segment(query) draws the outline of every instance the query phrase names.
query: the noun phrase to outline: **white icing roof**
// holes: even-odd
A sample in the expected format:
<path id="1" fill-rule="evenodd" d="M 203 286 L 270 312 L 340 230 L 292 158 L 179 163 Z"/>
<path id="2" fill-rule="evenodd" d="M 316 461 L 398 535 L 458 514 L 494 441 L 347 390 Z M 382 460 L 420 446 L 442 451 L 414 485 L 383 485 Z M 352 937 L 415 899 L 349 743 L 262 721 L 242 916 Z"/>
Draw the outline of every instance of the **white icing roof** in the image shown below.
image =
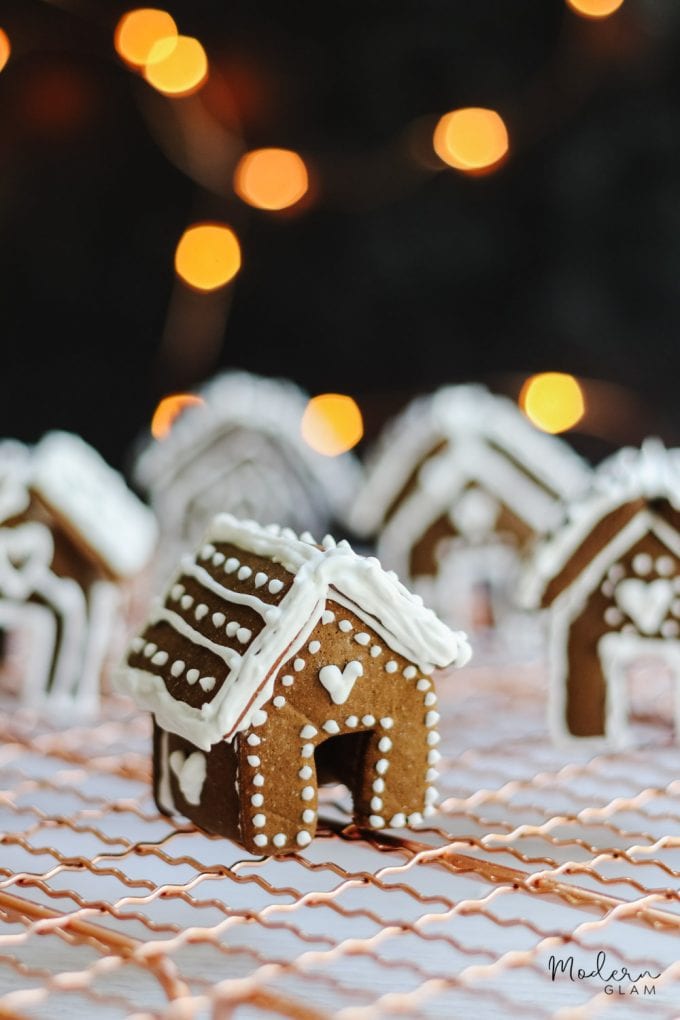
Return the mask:
<path id="1" fill-rule="evenodd" d="M 302 439 L 300 431 L 301 419 L 309 398 L 299 387 L 289 381 L 260 377 L 246 372 L 228 371 L 213 378 L 196 391 L 204 403 L 186 409 L 174 424 L 168 437 L 161 441 L 152 441 L 142 450 L 135 467 L 135 480 L 154 497 L 172 483 L 174 478 L 215 443 L 223 433 L 239 428 L 268 436 L 273 441 L 289 445 L 301 470 L 310 476 L 310 485 L 328 505 L 333 516 L 340 518 L 345 512 L 360 482 L 361 470 L 358 460 L 350 452 L 331 458 L 317 453 Z"/>
<path id="2" fill-rule="evenodd" d="M 482 385 L 466 384 L 445 387 L 428 396 L 417 398 L 387 427 L 369 459 L 366 482 L 350 514 L 350 523 L 357 532 L 366 535 L 374 533 L 380 526 L 389 507 L 421 459 L 440 441 L 449 441 L 453 457 L 457 448 L 464 451 L 467 446 L 474 447 L 476 460 L 479 464 L 482 444 L 493 446 L 523 467 L 564 500 L 573 498 L 589 485 L 590 468 L 563 440 L 536 429 L 511 399 L 492 393 Z"/>
<path id="3" fill-rule="evenodd" d="M 108 465 L 96 451 L 77 435 L 56 431 L 47 434 L 34 448 L 30 465 L 30 486 L 58 515 L 62 516 L 113 574 L 119 577 L 132 576 L 146 566 L 152 557 L 157 539 L 157 527 L 154 515 L 126 485 L 121 475 Z"/>
<path id="4" fill-rule="evenodd" d="M 280 564 L 296 578 L 274 613 L 265 614 L 265 626 L 234 663 L 225 682 L 216 695 L 199 710 L 171 697 L 161 677 L 145 670 L 122 666 L 117 676 L 118 685 L 134 696 L 140 706 L 153 712 L 161 726 L 179 734 L 203 749 L 248 727 L 255 712 L 271 699 L 280 657 L 290 658 L 310 633 L 323 612 L 326 599 L 342 602 L 357 612 L 388 646 L 426 669 L 466 664 L 471 653 L 465 634 L 452 631 L 401 584 L 395 575 L 385 572 L 376 559 L 358 556 L 345 541 L 337 543 L 327 535 L 322 548 L 297 537 L 290 529 L 264 528 L 251 521 L 239 521 L 229 514 L 217 515 L 204 538 L 207 543 L 225 542 Z M 229 601 L 229 590 L 225 590 L 225 601 Z"/>
<path id="5" fill-rule="evenodd" d="M 538 605 L 548 583 L 561 572 L 582 543 L 601 520 L 619 507 L 638 499 L 650 500 L 665 499 L 676 509 L 680 510 L 680 449 L 667 449 L 659 439 L 647 438 L 640 448 L 624 448 L 602 462 L 593 474 L 592 485 L 588 493 L 568 506 L 565 524 L 551 536 L 539 544 L 522 581 L 521 600 L 526 605 Z"/>

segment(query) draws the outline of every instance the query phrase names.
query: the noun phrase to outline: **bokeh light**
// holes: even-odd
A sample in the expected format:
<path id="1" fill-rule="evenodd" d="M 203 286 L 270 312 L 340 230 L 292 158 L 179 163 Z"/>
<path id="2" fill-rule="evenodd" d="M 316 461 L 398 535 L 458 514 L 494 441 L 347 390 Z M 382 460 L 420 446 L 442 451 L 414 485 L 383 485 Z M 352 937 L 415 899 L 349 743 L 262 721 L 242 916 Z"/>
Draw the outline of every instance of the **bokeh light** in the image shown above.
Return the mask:
<path id="1" fill-rule="evenodd" d="M 179 393 L 166 396 L 159 403 L 153 415 L 151 423 L 151 433 L 155 439 L 162 440 L 169 435 L 174 422 L 188 407 L 203 405 L 204 401 L 201 397 L 190 393 Z"/>
<path id="2" fill-rule="evenodd" d="M 9 38 L 6 32 L 0 27 L 0 71 L 4 68 L 8 61 L 11 53 L 11 46 Z"/>
<path id="3" fill-rule="evenodd" d="M 164 95 L 177 98 L 194 94 L 206 81 L 208 74 L 208 59 L 202 44 L 195 38 L 181 35 L 174 38 L 164 38 L 153 44 L 144 67 L 144 76 L 149 83 Z"/>
<path id="4" fill-rule="evenodd" d="M 544 431 L 555 434 L 568 430 L 578 423 L 583 417 L 586 409 L 584 394 L 579 382 L 572 375 L 555 372 L 547 372 L 535 375 L 526 380 L 520 393 L 519 402 L 522 409 L 527 416 L 536 426 Z"/>
<path id="5" fill-rule="evenodd" d="M 179 241 L 175 254 L 175 269 L 179 276 L 192 287 L 202 291 L 209 291 L 224 286 L 236 275 L 241 265 L 241 254 L 238 239 L 230 228 L 222 224 L 206 223 L 194 225 L 186 230 Z"/>
<path id="6" fill-rule="evenodd" d="M 176 23 L 168 12 L 153 8 L 141 8 L 129 11 L 120 18 L 114 33 L 114 47 L 119 56 L 132 67 L 140 68 L 149 63 L 153 48 L 162 40 L 176 40 L 178 35 Z"/>
<path id="7" fill-rule="evenodd" d="M 566 0 L 568 6 L 575 12 L 585 17 L 593 19 L 598 19 L 607 17 L 616 12 L 622 5 L 625 0 Z"/>
<path id="8" fill-rule="evenodd" d="M 327 456 L 336 456 L 353 448 L 363 437 L 363 421 L 361 412 L 356 402 L 350 396 L 330 393 L 317 396 L 310 400 L 304 412 L 301 423 L 302 436 L 309 446 L 318 452 Z"/>
<path id="9" fill-rule="evenodd" d="M 470 107 L 449 112 L 440 118 L 434 131 L 433 144 L 435 151 L 442 161 L 458 170 L 469 173 L 477 173 L 495 168 L 507 154 L 509 147 L 508 131 L 502 118 L 496 111 L 484 108 Z"/>
<path id="10" fill-rule="evenodd" d="M 263 148 L 246 153 L 240 160 L 234 173 L 234 186 L 237 193 L 244 201 L 255 207 L 267 210 L 281 210 L 295 204 L 304 196 L 308 189 L 308 173 L 304 161 L 297 153 L 290 150 L 277 148 Z"/>

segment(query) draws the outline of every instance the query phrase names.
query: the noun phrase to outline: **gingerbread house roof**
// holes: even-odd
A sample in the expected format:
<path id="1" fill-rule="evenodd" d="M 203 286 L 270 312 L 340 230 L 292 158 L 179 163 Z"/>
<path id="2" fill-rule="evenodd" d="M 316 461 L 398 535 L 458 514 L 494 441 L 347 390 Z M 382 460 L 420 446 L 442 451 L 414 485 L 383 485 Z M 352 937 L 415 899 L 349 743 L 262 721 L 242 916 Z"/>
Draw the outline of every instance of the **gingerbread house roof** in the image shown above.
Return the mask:
<path id="1" fill-rule="evenodd" d="M 591 489 L 585 496 L 568 505 L 566 522 L 555 533 L 538 545 L 522 582 L 521 601 L 528 606 L 549 604 L 576 581 L 586 569 L 593 571 L 592 565 L 626 528 L 630 532 L 631 543 L 648 529 L 660 528 L 660 537 L 680 553 L 680 449 L 666 449 L 659 439 L 646 439 L 640 449 L 624 448 L 600 464 L 594 473 Z"/>
<path id="2" fill-rule="evenodd" d="M 275 466 L 282 488 L 288 474 L 291 488 L 297 494 L 292 503 L 299 502 L 301 492 L 312 493 L 314 499 L 327 505 L 327 516 L 341 519 L 359 485 L 361 473 L 358 461 L 351 453 L 329 458 L 316 452 L 302 439 L 300 430 L 301 420 L 309 398 L 302 390 L 289 381 L 265 378 L 244 372 L 230 371 L 217 376 L 196 391 L 203 403 L 186 409 L 163 441 L 153 441 L 142 449 L 135 466 L 135 479 L 142 488 L 152 494 L 154 500 L 165 491 L 172 492 L 174 481 L 184 474 L 194 471 L 196 478 L 188 488 L 201 491 L 201 457 L 231 435 L 239 434 L 239 463 L 252 466 L 262 475 L 273 474 Z M 234 500 L 253 486 L 252 472 L 247 481 L 240 476 L 234 488 Z M 286 505 L 283 491 L 276 499 L 279 516 Z M 266 449 L 266 443 L 277 448 L 275 465 Z M 237 503 L 226 507 L 222 495 L 222 508 L 237 512 Z M 257 507 L 258 513 L 267 512 L 269 503 Z M 231 464 L 224 464 L 225 472 L 232 470 Z M 260 478 L 260 485 L 268 480 Z"/>
<path id="3" fill-rule="evenodd" d="M 49 433 L 32 449 L 10 440 L 0 445 L 0 519 L 7 521 L 28 509 L 31 494 L 35 495 L 90 558 L 101 565 L 108 574 L 120 579 L 135 575 L 150 562 L 157 540 L 157 527 L 154 515 L 127 487 L 121 475 L 108 465 L 94 449 L 78 436 L 63 431 Z"/>
<path id="4" fill-rule="evenodd" d="M 366 482 L 350 513 L 350 524 L 360 535 L 374 534 L 389 517 L 414 481 L 430 500 L 438 505 L 455 495 L 465 480 L 491 484 L 502 475 L 503 498 L 510 501 L 516 493 L 512 510 L 536 531 L 543 532 L 556 523 L 556 507 L 564 500 L 572 498 L 589 484 L 590 468 L 566 443 L 535 428 L 509 398 L 493 394 L 482 385 L 467 384 L 445 387 L 430 395 L 416 399 L 387 428 L 368 461 Z"/>
<path id="5" fill-rule="evenodd" d="M 359 557 L 345 541 L 337 543 L 328 535 L 319 546 L 309 534 L 299 537 L 289 529 L 272 526 L 265 528 L 251 521 L 239 521 L 228 513 L 215 517 L 196 558 L 184 557 L 179 574 L 150 614 L 149 627 L 161 621 L 200 649 L 209 649 L 221 663 L 223 678 L 202 678 L 201 703 L 190 704 L 192 687 L 175 687 L 173 697 L 168 688 L 168 678 L 178 675 L 159 639 L 150 644 L 144 636 L 135 639 L 129 656 L 138 666 L 123 665 L 118 674 L 118 684 L 155 715 L 161 727 L 181 735 L 203 749 L 249 727 L 272 696 L 278 669 L 301 647 L 326 611 L 326 599 L 352 609 L 391 648 L 419 665 L 423 671 L 466 662 L 471 652 L 464 633 L 451 631 L 374 558 Z M 210 627 L 218 620 L 224 636 L 219 640 L 201 623 L 209 608 L 195 607 L 186 587 L 195 581 L 213 599 L 218 598 L 219 611 L 211 613 Z M 244 551 L 257 559 L 258 567 L 242 566 L 237 556 L 222 553 L 220 546 Z M 266 570 L 276 567 L 277 578 L 271 580 Z M 184 674 L 185 662 L 178 671 Z"/>

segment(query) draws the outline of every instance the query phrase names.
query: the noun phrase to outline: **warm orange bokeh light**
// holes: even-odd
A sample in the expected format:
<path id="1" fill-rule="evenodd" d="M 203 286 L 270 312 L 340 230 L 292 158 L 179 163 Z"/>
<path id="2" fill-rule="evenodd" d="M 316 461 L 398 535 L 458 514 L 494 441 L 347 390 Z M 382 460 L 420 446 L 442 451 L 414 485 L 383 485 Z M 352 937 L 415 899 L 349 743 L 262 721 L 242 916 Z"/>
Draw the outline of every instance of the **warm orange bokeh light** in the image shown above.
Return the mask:
<path id="1" fill-rule="evenodd" d="M 616 12 L 623 5 L 623 0 L 566 0 L 568 6 L 575 12 L 583 16 L 594 19 L 604 18 Z"/>
<path id="2" fill-rule="evenodd" d="M 208 62 L 206 53 L 200 42 L 194 38 L 180 35 L 175 38 L 161 39 L 153 45 L 144 67 L 144 75 L 147 81 L 159 91 L 165 95 L 176 98 L 193 94 L 204 84 L 208 75 Z"/>
<path id="3" fill-rule="evenodd" d="M 164 397 L 159 403 L 153 415 L 151 425 L 151 433 L 155 439 L 162 440 L 168 436 L 175 421 L 188 407 L 203 405 L 204 401 L 201 397 L 188 393 L 179 393 Z"/>
<path id="4" fill-rule="evenodd" d="M 175 254 L 175 270 L 186 283 L 201 291 L 209 291 L 224 286 L 236 275 L 241 265 L 241 255 L 239 242 L 233 231 L 225 225 L 210 223 L 193 225 L 185 231 L 178 244 Z"/>
<path id="5" fill-rule="evenodd" d="M 153 49 L 160 40 L 177 39 L 177 26 L 170 14 L 162 10 L 151 8 L 142 8 L 129 11 L 120 18 L 114 33 L 114 47 L 119 56 L 133 67 L 140 68 L 148 63 Z"/>
<path id="6" fill-rule="evenodd" d="M 360 409 L 356 403 L 350 396 L 338 394 L 324 394 L 312 398 L 307 405 L 301 421 L 301 431 L 303 439 L 316 451 L 327 456 L 336 456 L 353 448 L 363 437 L 363 421 Z"/>
<path id="7" fill-rule="evenodd" d="M 509 146 L 508 132 L 504 122 L 498 113 L 490 109 L 470 107 L 450 112 L 441 117 L 434 131 L 433 144 L 435 151 L 443 162 L 463 172 L 474 173 L 491 169 L 506 156 Z"/>
<path id="8" fill-rule="evenodd" d="M 11 45 L 6 32 L 0 28 L 0 71 L 4 68 L 8 61 L 11 53 Z"/>
<path id="9" fill-rule="evenodd" d="M 304 162 L 298 154 L 290 150 L 275 148 L 265 148 L 246 153 L 238 163 L 234 176 L 234 186 L 237 193 L 244 201 L 255 207 L 268 210 L 279 210 L 292 206 L 304 196 L 308 189 L 308 173 Z"/>
<path id="10" fill-rule="evenodd" d="M 529 419 L 540 429 L 553 434 L 565 431 L 577 424 L 583 418 L 585 411 L 585 399 L 581 386 L 573 376 L 565 373 L 547 372 L 532 376 L 523 385 L 519 398 L 520 406 Z"/>

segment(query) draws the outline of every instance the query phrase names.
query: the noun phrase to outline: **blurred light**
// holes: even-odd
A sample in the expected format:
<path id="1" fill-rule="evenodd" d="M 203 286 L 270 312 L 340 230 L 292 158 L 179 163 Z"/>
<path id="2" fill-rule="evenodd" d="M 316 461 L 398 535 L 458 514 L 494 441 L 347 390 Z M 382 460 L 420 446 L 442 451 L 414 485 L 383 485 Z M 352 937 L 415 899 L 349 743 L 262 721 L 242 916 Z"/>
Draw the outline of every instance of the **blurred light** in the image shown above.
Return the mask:
<path id="1" fill-rule="evenodd" d="M 623 0 L 566 0 L 568 6 L 575 12 L 583 16 L 594 19 L 604 18 L 616 12 L 623 5 Z"/>
<path id="2" fill-rule="evenodd" d="M 538 428 L 550 433 L 560 433 L 576 425 L 582 418 L 585 412 L 585 401 L 583 392 L 579 383 L 572 375 L 554 372 L 548 372 L 532 376 L 523 384 L 519 398 L 519 404 L 526 415 Z"/>
<path id="3" fill-rule="evenodd" d="M 339 394 L 324 394 L 312 398 L 307 405 L 301 421 L 301 433 L 304 440 L 316 451 L 327 456 L 336 456 L 353 448 L 363 437 L 363 421 L 360 409 L 351 397 Z"/>
<path id="4" fill-rule="evenodd" d="M 151 425 L 151 433 L 155 439 L 162 440 L 168 436 L 175 421 L 187 407 L 203 405 L 204 401 L 201 397 L 188 393 L 179 393 L 164 397 L 159 403 L 153 415 Z"/>
<path id="5" fill-rule="evenodd" d="M 206 53 L 200 42 L 194 38 L 180 35 L 175 38 L 164 38 L 153 44 L 144 67 L 144 75 L 147 81 L 162 94 L 173 97 L 181 97 L 193 94 L 203 85 L 208 75 L 208 62 Z"/>
<path id="6" fill-rule="evenodd" d="M 304 196 L 308 189 L 308 173 L 304 162 L 298 154 L 290 150 L 275 148 L 264 148 L 246 153 L 240 160 L 234 173 L 234 186 L 237 193 L 244 201 L 255 207 L 268 210 L 279 210 L 292 206 Z"/>
<path id="7" fill-rule="evenodd" d="M 176 40 L 178 34 L 175 21 L 167 11 L 151 8 L 142 8 L 129 11 L 120 18 L 114 33 L 114 47 L 119 56 L 133 67 L 140 68 L 149 62 L 153 48 L 159 41 L 170 39 Z"/>
<path id="8" fill-rule="evenodd" d="M 4 30 L 0 28 L 0 71 L 4 68 L 8 61 L 11 53 L 11 45 L 8 36 Z"/>
<path id="9" fill-rule="evenodd" d="M 506 126 L 498 113 L 489 109 L 471 107 L 450 112 L 441 117 L 434 131 L 433 144 L 435 151 L 443 162 L 461 171 L 474 173 L 493 168 L 506 156 L 509 146 L 509 140 Z"/>
<path id="10" fill-rule="evenodd" d="M 241 254 L 238 240 L 232 229 L 220 224 L 205 223 L 192 226 L 185 231 L 178 244 L 175 254 L 175 270 L 186 283 L 201 291 L 209 291 L 224 286 L 236 275 L 241 265 Z"/>

